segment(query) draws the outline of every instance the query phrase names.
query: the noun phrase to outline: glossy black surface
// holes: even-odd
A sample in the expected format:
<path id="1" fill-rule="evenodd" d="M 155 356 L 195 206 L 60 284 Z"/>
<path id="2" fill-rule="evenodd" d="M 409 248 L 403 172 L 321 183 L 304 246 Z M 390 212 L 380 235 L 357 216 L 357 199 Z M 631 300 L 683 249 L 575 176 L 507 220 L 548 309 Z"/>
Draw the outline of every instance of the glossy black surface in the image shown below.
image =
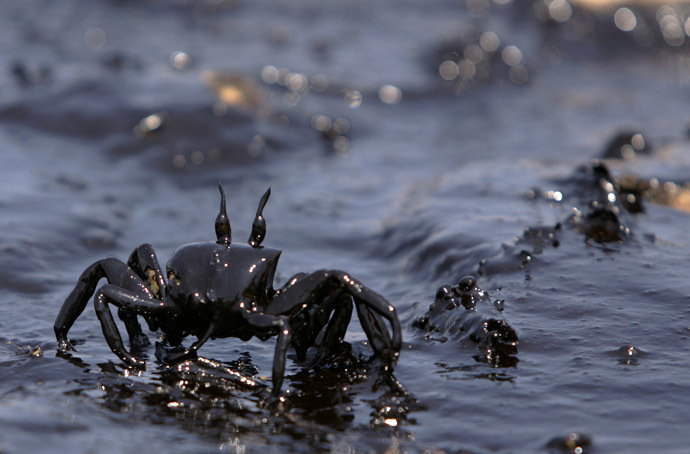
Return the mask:
<path id="1" fill-rule="evenodd" d="M 301 272 L 276 291 L 273 287 L 273 279 L 281 251 L 260 246 L 267 230 L 262 212 L 270 194 L 270 189 L 262 196 L 247 245 L 231 242 L 231 230 L 223 187 L 219 184 L 221 203 L 215 225 L 217 241 L 183 245 L 174 252 L 166 267 L 167 283 L 164 277 L 152 246 L 146 243 L 134 250 L 127 265 L 116 259 L 98 260 L 83 273 L 77 285 L 64 302 L 54 326 L 59 352 L 75 351 L 67 337 L 68 332 L 85 307 L 101 279 L 106 278 L 107 284 L 96 291 L 94 303 L 107 342 L 113 352 L 129 366 L 141 368 L 146 363 L 125 349 L 118 329 L 109 308 L 109 303 L 117 307 L 119 316 L 125 324 L 133 349 L 149 343 L 138 322 L 137 315 L 143 316 L 151 330 L 160 329 L 165 336 L 164 342 L 172 348 L 171 353 L 160 355 L 169 363 L 196 357 L 197 350 L 209 339 L 235 337 L 246 341 L 254 336 L 263 340 L 277 336 L 273 370 L 273 395 L 278 396 L 281 390 L 288 346 L 293 346 L 302 362 L 311 346 L 319 347 L 315 363 L 337 354 L 350 321 L 353 301 L 357 309 L 362 326 L 376 354 L 389 364 L 396 360 L 402 345 L 401 329 L 395 309 L 385 299 L 342 271 L 320 270 L 308 275 Z M 191 334 L 198 338 L 188 349 L 179 348 L 183 339 Z M 316 340 L 321 333 L 323 338 L 317 345 Z"/>

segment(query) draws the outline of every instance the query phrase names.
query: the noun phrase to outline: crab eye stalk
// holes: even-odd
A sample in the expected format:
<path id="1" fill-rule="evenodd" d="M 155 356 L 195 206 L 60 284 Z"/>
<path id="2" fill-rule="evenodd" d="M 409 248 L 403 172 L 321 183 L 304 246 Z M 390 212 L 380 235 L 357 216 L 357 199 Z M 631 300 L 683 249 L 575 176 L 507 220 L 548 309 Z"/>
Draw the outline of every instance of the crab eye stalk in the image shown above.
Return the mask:
<path id="1" fill-rule="evenodd" d="M 215 222 L 215 229 L 217 237 L 217 243 L 229 247 L 231 242 L 231 229 L 229 219 L 227 215 L 225 194 L 221 184 L 219 181 L 219 188 L 221 196 L 220 211 Z"/>
<path id="2" fill-rule="evenodd" d="M 258 248 L 265 237 L 266 233 L 266 221 L 262 214 L 263 209 L 270 195 L 271 191 L 270 186 L 260 200 L 256 215 L 252 225 L 252 231 L 247 243 L 253 247 Z"/>

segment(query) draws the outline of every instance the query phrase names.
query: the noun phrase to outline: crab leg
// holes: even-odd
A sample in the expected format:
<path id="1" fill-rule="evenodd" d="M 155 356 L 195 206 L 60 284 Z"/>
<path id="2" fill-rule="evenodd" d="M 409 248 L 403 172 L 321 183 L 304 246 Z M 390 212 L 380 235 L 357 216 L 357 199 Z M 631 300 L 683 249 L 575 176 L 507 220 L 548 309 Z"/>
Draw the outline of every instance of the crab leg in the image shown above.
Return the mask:
<path id="1" fill-rule="evenodd" d="M 133 313 L 140 315 L 149 315 L 170 309 L 165 302 L 151 298 L 141 296 L 133 292 L 114 285 L 104 285 L 96 294 L 94 300 L 94 304 L 97 315 L 101 323 L 103 333 L 110 348 L 120 359 L 130 366 L 143 367 L 145 362 L 136 358 L 126 351 L 122 342 L 121 336 L 108 305 L 110 303 L 121 309 L 125 309 Z"/>
<path id="2" fill-rule="evenodd" d="M 273 392 L 274 396 L 278 396 L 281 390 L 285 369 L 285 363 L 287 350 L 291 340 L 292 332 L 288 321 L 288 317 L 243 311 L 243 318 L 252 329 L 257 333 L 259 338 L 263 335 L 271 336 L 277 333 L 278 337 L 275 350 L 272 372 L 272 378 Z"/>
<path id="3" fill-rule="evenodd" d="M 364 303 L 356 302 L 356 308 L 361 325 L 365 332 L 373 350 L 390 360 L 394 360 L 394 357 L 388 358 L 391 354 L 395 356 L 399 351 L 401 347 L 395 348 L 392 340 L 388 335 L 385 325 L 385 320 L 377 313 Z"/>
<path id="4" fill-rule="evenodd" d="M 206 330 L 203 335 L 199 336 L 195 342 L 187 349 L 180 353 L 172 354 L 166 358 L 166 362 L 175 362 L 189 358 L 196 358 L 196 353 L 203 344 L 210 339 L 213 334 L 215 327 L 211 322 Z"/>
<path id="5" fill-rule="evenodd" d="M 54 324 L 54 329 L 58 343 L 58 350 L 63 351 L 74 350 L 67 338 L 68 331 L 84 310 L 90 298 L 93 294 L 100 279 L 105 278 L 109 283 L 143 297 L 153 299 L 153 294 L 144 281 L 129 267 L 121 261 L 113 258 L 108 258 L 94 263 L 83 272 L 74 288 L 63 304 Z"/>
<path id="6" fill-rule="evenodd" d="M 394 307 L 387 302 L 382 296 L 368 288 L 345 272 L 337 270 L 319 270 L 301 279 L 278 293 L 266 309 L 265 313 L 276 314 L 288 314 L 297 306 L 303 304 L 320 304 L 335 291 L 341 290 L 352 296 L 357 306 L 358 312 L 362 317 L 362 325 L 373 347 L 377 353 L 385 356 L 395 358 L 400 350 L 402 345 L 401 327 Z M 391 336 L 383 324 L 383 320 L 387 320 L 393 330 Z"/>
<path id="7" fill-rule="evenodd" d="M 337 351 L 337 347 L 344 339 L 351 319 L 353 306 L 351 296 L 341 291 L 328 298 L 327 305 L 333 307 L 333 313 L 327 325 L 316 356 L 313 361 L 313 364 L 317 364 L 322 360 Z M 320 332 L 320 328 L 316 333 Z"/>

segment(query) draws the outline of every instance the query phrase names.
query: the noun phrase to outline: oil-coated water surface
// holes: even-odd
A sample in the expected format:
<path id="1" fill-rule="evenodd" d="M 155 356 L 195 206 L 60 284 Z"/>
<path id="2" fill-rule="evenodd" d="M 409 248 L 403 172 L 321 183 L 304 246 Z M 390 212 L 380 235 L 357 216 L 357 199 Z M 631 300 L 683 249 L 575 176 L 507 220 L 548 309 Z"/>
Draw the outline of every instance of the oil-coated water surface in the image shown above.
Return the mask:
<path id="1" fill-rule="evenodd" d="M 690 11 L 684 3 L 539 0 L 250 2 L 218 0 L 50 2 L 8 0 L 0 8 L 0 453 L 222 452 L 683 453 L 690 447 L 690 280 L 686 277 L 690 255 L 690 146 L 688 136 Z M 374 357 L 360 322 L 353 316 L 341 353 L 327 364 L 309 365 L 289 351 L 285 384 L 286 407 L 276 412 L 264 400 L 270 381 L 275 340 L 214 339 L 202 347 L 199 358 L 172 367 L 157 361 L 154 342 L 141 353 L 148 363 L 144 371 L 129 369 L 109 350 L 91 302 L 68 334 L 78 351 L 58 356 L 52 327 L 61 305 L 86 267 L 105 256 L 125 260 L 137 245 L 151 242 L 163 265 L 180 244 L 214 240 L 219 181 L 224 184 L 234 235 L 248 237 L 259 197 L 270 186 L 273 193 L 264 211 L 268 229 L 264 245 L 284 251 L 274 280 L 279 286 L 296 273 L 326 269 L 344 269 L 396 306 L 403 326 L 403 347 L 395 367 L 387 370 Z"/>

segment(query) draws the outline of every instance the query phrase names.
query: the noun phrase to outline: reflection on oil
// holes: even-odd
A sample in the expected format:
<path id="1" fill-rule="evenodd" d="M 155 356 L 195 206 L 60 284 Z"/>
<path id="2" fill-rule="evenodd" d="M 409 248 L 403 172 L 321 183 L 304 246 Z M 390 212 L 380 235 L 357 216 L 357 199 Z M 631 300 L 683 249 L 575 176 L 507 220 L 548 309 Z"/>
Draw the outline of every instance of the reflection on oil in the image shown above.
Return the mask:
<path id="1" fill-rule="evenodd" d="M 97 399 L 104 408 L 133 420 L 141 419 L 156 424 L 171 425 L 216 440 L 223 449 L 242 445 L 252 433 L 273 433 L 273 442 L 292 451 L 297 446 L 310 450 L 331 449 L 334 443 L 333 434 L 345 431 L 377 433 L 390 430 L 397 436 L 410 436 L 404 427 L 415 422 L 409 414 L 424 408 L 395 378 L 390 367 L 376 359 L 365 359 L 344 347 L 329 363 L 317 368 L 301 368 L 297 374 L 289 377 L 290 389 L 285 391 L 285 402 L 279 411 L 267 403 L 271 389 L 264 378 L 258 376 L 259 369 L 252 361 L 249 353 L 243 353 L 237 360 L 225 363 L 201 357 L 171 366 L 161 366 L 149 373 L 138 371 L 136 376 L 122 364 L 110 362 L 98 364 L 99 373 L 86 375 L 71 384 L 69 395 Z M 369 421 L 360 421 L 355 417 L 364 401 L 370 406 Z M 83 362 L 80 367 L 90 369 Z"/>

